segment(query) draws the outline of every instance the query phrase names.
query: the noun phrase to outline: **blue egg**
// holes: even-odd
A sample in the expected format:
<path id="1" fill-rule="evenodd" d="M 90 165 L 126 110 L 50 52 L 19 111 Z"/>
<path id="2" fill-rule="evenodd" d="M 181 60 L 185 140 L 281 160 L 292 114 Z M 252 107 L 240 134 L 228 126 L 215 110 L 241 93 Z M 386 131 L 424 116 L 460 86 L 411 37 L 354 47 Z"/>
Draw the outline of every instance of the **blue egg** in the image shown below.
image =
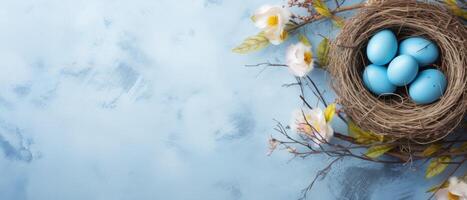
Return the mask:
<path id="1" fill-rule="evenodd" d="M 409 87 L 409 96 L 415 103 L 420 104 L 428 104 L 433 102 L 437 100 L 442 96 L 446 89 L 447 85 L 447 81 L 445 75 L 441 71 L 434 69 L 426 69 L 428 70 L 421 71 L 417 77 Z"/>
<path id="2" fill-rule="evenodd" d="M 363 81 L 365 86 L 373 93 L 377 95 L 386 95 L 392 93 L 396 90 L 396 86 L 391 83 L 388 79 L 387 76 L 387 68 L 383 66 L 373 64 L 369 64 L 365 69 L 363 75 Z"/>
<path id="3" fill-rule="evenodd" d="M 415 58 L 419 64 L 419 66 L 424 66 L 432 64 L 436 61 L 439 55 L 439 51 L 437 45 L 431 41 L 421 37 L 412 37 L 402 41 L 399 46 L 399 54 L 404 54 L 409 55 Z"/>
<path id="4" fill-rule="evenodd" d="M 394 57 L 397 53 L 398 46 L 397 39 L 393 32 L 387 29 L 386 29 L 376 33 L 376 34 L 371 37 L 369 41 L 367 46 L 366 51 L 367 56 L 371 63 L 378 65 L 384 65 L 390 62 Z"/>
<path id="5" fill-rule="evenodd" d="M 388 67 L 388 73 L 387 71 L 389 81 L 393 84 L 397 86 L 404 86 L 408 84 L 414 80 L 418 72 L 418 64 L 416 60 L 412 57 L 408 55 L 400 55 L 396 57 L 390 62 L 390 63 Z"/>

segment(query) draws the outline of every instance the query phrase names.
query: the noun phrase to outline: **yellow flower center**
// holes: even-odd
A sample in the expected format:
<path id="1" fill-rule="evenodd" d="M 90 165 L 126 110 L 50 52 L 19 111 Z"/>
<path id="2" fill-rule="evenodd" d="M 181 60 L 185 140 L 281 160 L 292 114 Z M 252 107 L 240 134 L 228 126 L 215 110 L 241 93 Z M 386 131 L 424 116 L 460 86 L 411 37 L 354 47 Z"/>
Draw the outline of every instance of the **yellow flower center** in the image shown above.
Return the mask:
<path id="1" fill-rule="evenodd" d="M 274 16 L 269 16 L 267 20 L 267 22 L 268 26 L 273 27 L 278 25 L 279 19 L 277 15 L 272 15 Z"/>
<path id="2" fill-rule="evenodd" d="M 456 195 L 451 193 L 452 192 L 448 192 L 448 200 L 459 200 L 460 198 L 460 197 Z"/>
<path id="3" fill-rule="evenodd" d="M 304 60 L 307 65 L 309 65 L 312 61 L 312 55 L 311 51 L 306 51 L 304 54 Z"/>

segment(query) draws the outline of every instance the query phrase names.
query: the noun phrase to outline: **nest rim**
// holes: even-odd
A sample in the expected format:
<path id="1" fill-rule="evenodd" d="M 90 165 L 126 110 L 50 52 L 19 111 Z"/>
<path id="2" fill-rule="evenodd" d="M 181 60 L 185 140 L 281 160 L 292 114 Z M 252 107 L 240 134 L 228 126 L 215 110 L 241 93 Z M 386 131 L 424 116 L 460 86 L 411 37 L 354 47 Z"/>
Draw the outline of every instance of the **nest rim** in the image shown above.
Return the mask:
<path id="1" fill-rule="evenodd" d="M 420 143 L 430 143 L 444 138 L 456 128 L 462 121 L 465 115 L 467 106 L 467 57 L 467 28 L 442 5 L 434 3 L 398 0 L 392 0 L 369 4 L 360 10 L 355 16 L 348 20 L 337 37 L 331 44 L 329 55 L 329 71 L 333 77 L 332 86 L 338 97 L 338 101 L 342 106 L 348 117 L 363 129 L 378 134 L 387 135 L 397 138 L 404 138 L 416 141 Z M 440 51 L 440 58 L 434 66 L 444 73 L 448 80 L 448 84 L 445 92 L 441 99 L 433 103 L 425 105 L 418 105 L 412 102 L 406 93 L 407 88 L 400 89 L 398 94 L 387 96 L 376 96 L 366 89 L 361 78 L 362 71 L 369 62 L 363 50 L 371 36 L 376 32 L 384 29 L 391 29 L 398 37 L 398 42 L 407 37 L 422 36 L 436 43 Z"/>

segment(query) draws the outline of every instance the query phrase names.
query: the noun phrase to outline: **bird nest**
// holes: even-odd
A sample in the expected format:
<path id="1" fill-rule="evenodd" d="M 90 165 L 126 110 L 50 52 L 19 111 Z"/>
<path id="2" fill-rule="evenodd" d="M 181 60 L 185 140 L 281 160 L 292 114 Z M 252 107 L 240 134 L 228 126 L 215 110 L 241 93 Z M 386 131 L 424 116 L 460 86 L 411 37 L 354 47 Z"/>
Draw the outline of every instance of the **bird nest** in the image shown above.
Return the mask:
<path id="1" fill-rule="evenodd" d="M 408 139 L 422 143 L 428 143 L 444 138 L 462 122 L 467 108 L 467 92 L 466 88 L 467 82 L 467 28 L 443 6 L 435 3 L 400 0 L 388 0 L 380 2 L 370 3 L 359 11 L 354 17 L 348 20 L 340 33 L 331 45 L 329 57 L 329 70 L 333 77 L 333 87 L 346 114 L 363 129 L 391 137 Z M 364 87 L 362 80 L 362 74 L 365 66 L 369 64 L 364 51 L 370 37 L 381 29 L 390 29 L 396 34 L 399 41 L 410 36 L 422 36 L 433 41 L 438 45 L 440 52 L 440 59 L 433 65 L 445 74 L 448 82 L 447 89 L 439 101 L 426 105 L 419 105 L 412 102 L 409 98 L 407 88 L 398 89 L 395 94 L 387 96 L 375 96 Z"/>

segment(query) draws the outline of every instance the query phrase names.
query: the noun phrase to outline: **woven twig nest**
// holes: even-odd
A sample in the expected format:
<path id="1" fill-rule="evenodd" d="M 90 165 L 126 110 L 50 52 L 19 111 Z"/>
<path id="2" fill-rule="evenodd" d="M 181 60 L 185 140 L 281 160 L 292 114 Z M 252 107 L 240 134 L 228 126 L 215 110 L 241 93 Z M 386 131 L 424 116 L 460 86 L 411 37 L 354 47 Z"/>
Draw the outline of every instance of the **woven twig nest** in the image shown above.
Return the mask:
<path id="1" fill-rule="evenodd" d="M 408 139 L 423 143 L 427 143 L 441 139 L 446 136 L 462 122 L 467 106 L 467 28 L 441 4 L 401 0 L 389 0 L 381 2 L 374 2 L 361 9 L 354 17 L 348 20 L 340 33 L 331 45 L 329 69 L 333 77 L 333 87 L 346 114 L 363 129 L 379 134 Z M 375 96 L 366 89 L 362 82 L 362 73 L 364 68 L 369 62 L 364 51 L 370 36 L 383 29 L 391 29 L 397 36 L 399 41 L 410 36 L 422 36 L 435 42 L 440 50 L 440 57 L 435 65 L 439 69 L 446 75 L 448 82 L 446 91 L 439 101 L 426 105 L 417 105 L 410 100 L 407 94 L 407 88 L 398 90 L 395 95 L 385 96 Z"/>

